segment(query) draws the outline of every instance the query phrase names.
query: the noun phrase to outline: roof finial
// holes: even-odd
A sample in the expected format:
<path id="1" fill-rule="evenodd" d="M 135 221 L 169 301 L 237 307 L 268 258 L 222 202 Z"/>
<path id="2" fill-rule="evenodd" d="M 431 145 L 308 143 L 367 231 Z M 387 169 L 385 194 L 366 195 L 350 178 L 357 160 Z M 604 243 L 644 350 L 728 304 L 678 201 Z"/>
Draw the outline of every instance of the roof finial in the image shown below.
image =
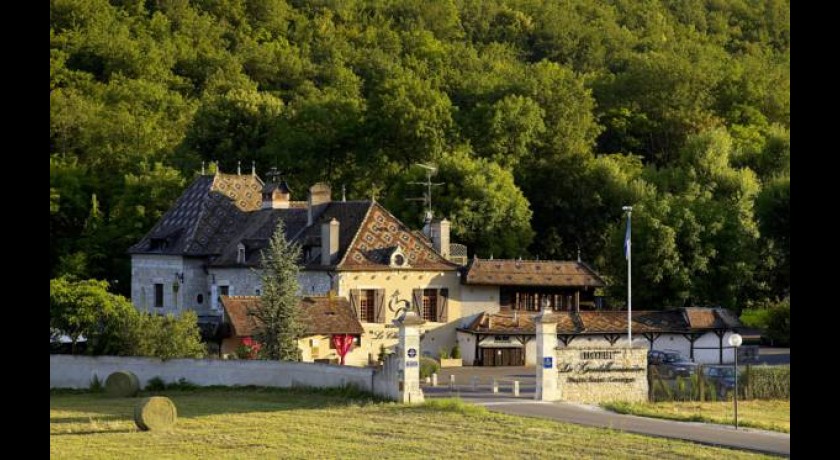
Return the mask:
<path id="1" fill-rule="evenodd" d="M 256 176 L 256 171 L 255 160 L 252 160 L 252 165 L 251 172 L 252 176 Z"/>
<path id="2" fill-rule="evenodd" d="M 237 162 L 237 175 L 241 175 L 241 162 L 239 159 Z"/>
<path id="3" fill-rule="evenodd" d="M 491 253 L 489 259 L 492 260 L 494 259 L 493 253 Z"/>
<path id="4" fill-rule="evenodd" d="M 342 202 L 346 202 L 346 188 L 344 184 L 342 184 Z"/>
<path id="5" fill-rule="evenodd" d="M 579 262 L 583 261 L 581 259 L 581 252 L 579 244 L 577 247 L 577 262 L 581 263 Z"/>
<path id="6" fill-rule="evenodd" d="M 201 165 L 201 175 L 205 175 L 205 161 L 202 160 Z"/>

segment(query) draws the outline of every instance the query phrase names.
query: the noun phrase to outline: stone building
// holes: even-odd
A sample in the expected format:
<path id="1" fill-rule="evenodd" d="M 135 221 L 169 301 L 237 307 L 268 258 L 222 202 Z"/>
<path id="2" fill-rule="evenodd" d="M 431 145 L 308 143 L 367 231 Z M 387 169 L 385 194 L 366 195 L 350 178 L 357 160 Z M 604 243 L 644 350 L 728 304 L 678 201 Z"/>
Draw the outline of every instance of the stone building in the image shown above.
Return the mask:
<path id="1" fill-rule="evenodd" d="M 220 342 L 222 353 L 233 351 L 245 334 L 242 304 L 256 305 L 261 292 L 260 259 L 280 219 L 284 221 L 286 238 L 302 246 L 299 296 L 315 300 L 303 304 L 323 310 L 325 297 L 343 318 L 349 310 L 356 322 L 348 331 L 338 331 L 325 315 L 310 315 L 309 338 L 300 343 L 305 359 L 334 361 L 337 357 L 328 337 L 334 334 L 352 334 L 356 340 L 346 359 L 348 364 L 363 365 L 376 361 L 383 348 L 392 348 L 398 337 L 393 321 L 405 309 L 415 309 L 423 319 L 421 353 L 435 356 L 459 343 L 466 365 L 530 364 L 534 355 L 526 333 L 509 334 L 480 326 L 504 324 L 504 316 L 519 322 L 544 309 L 582 317 L 607 318 L 612 312 L 594 312 L 601 307 L 598 292 L 606 284 L 593 268 L 581 261 L 467 259 L 467 247 L 450 241 L 450 223 L 445 219 L 428 221 L 422 231 L 410 229 L 376 201 L 333 201 L 329 185 L 316 184 L 308 189 L 305 201 L 295 201 L 288 183 L 276 177 L 266 184 L 253 172 L 245 175 L 216 173 L 197 177 L 146 236 L 130 249 L 132 261 L 132 301 L 139 310 L 160 313 L 197 312 L 204 334 Z M 667 332 L 689 337 L 697 332 L 682 329 Z M 703 334 L 698 344 L 710 340 Z"/>

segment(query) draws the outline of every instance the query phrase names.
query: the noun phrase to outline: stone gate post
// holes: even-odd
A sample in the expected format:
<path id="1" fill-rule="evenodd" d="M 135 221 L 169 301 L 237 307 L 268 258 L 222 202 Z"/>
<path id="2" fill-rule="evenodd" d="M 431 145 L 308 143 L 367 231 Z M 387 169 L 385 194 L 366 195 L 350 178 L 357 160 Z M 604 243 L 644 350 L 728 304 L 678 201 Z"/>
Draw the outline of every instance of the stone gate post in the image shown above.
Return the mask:
<path id="1" fill-rule="evenodd" d="M 555 350 L 557 346 L 556 330 L 557 326 L 557 318 L 549 311 L 544 311 L 534 318 L 536 329 L 536 349 L 537 353 L 536 372 L 536 384 L 535 399 L 542 401 L 556 401 L 560 399 L 560 392 L 558 386 L 558 376 Z"/>
<path id="2" fill-rule="evenodd" d="M 424 395 L 420 385 L 419 369 L 420 351 L 420 326 L 426 322 L 413 311 L 407 311 L 393 322 L 399 327 L 399 338 L 397 354 L 399 358 L 399 376 L 398 380 L 399 390 L 399 402 L 414 404 L 421 404 L 424 400 Z"/>

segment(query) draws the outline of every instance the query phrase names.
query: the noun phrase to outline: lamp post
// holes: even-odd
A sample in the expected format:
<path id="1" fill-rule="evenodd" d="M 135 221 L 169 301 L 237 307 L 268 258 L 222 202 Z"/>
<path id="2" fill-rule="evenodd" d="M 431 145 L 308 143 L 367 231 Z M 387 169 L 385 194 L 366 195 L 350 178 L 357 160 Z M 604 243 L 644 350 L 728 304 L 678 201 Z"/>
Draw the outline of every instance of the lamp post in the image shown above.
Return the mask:
<path id="1" fill-rule="evenodd" d="M 734 355 L 735 378 L 734 399 L 734 415 L 735 429 L 738 429 L 738 357 L 738 349 L 742 343 L 742 336 L 734 332 L 729 338 L 729 344 L 733 347 Z"/>

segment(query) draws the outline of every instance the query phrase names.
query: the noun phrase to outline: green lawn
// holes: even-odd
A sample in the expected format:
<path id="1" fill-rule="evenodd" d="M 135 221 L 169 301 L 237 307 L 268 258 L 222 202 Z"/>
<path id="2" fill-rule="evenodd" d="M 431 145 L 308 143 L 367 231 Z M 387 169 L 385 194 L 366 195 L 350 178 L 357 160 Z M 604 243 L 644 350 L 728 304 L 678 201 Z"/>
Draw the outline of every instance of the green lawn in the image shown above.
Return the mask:
<path id="1" fill-rule="evenodd" d="M 414 407 L 304 391 L 203 389 L 195 392 L 165 392 L 177 405 L 179 420 L 175 428 L 167 432 L 140 432 L 130 418 L 137 399 L 111 399 L 99 394 L 73 394 L 50 392 L 50 454 L 55 458 L 322 458 L 570 458 L 612 457 L 633 458 L 759 458 L 757 454 L 710 447 L 684 442 L 494 413 L 454 400 L 439 400 L 426 406 Z"/>
<path id="2" fill-rule="evenodd" d="M 734 406 L 732 401 L 714 402 L 662 402 L 638 404 L 618 403 L 604 404 L 605 408 L 618 412 L 644 416 L 678 420 L 708 422 L 726 424 L 734 424 Z M 739 401 L 739 425 L 789 433 L 790 429 L 790 401 L 774 400 L 750 400 L 748 401 Z"/>

